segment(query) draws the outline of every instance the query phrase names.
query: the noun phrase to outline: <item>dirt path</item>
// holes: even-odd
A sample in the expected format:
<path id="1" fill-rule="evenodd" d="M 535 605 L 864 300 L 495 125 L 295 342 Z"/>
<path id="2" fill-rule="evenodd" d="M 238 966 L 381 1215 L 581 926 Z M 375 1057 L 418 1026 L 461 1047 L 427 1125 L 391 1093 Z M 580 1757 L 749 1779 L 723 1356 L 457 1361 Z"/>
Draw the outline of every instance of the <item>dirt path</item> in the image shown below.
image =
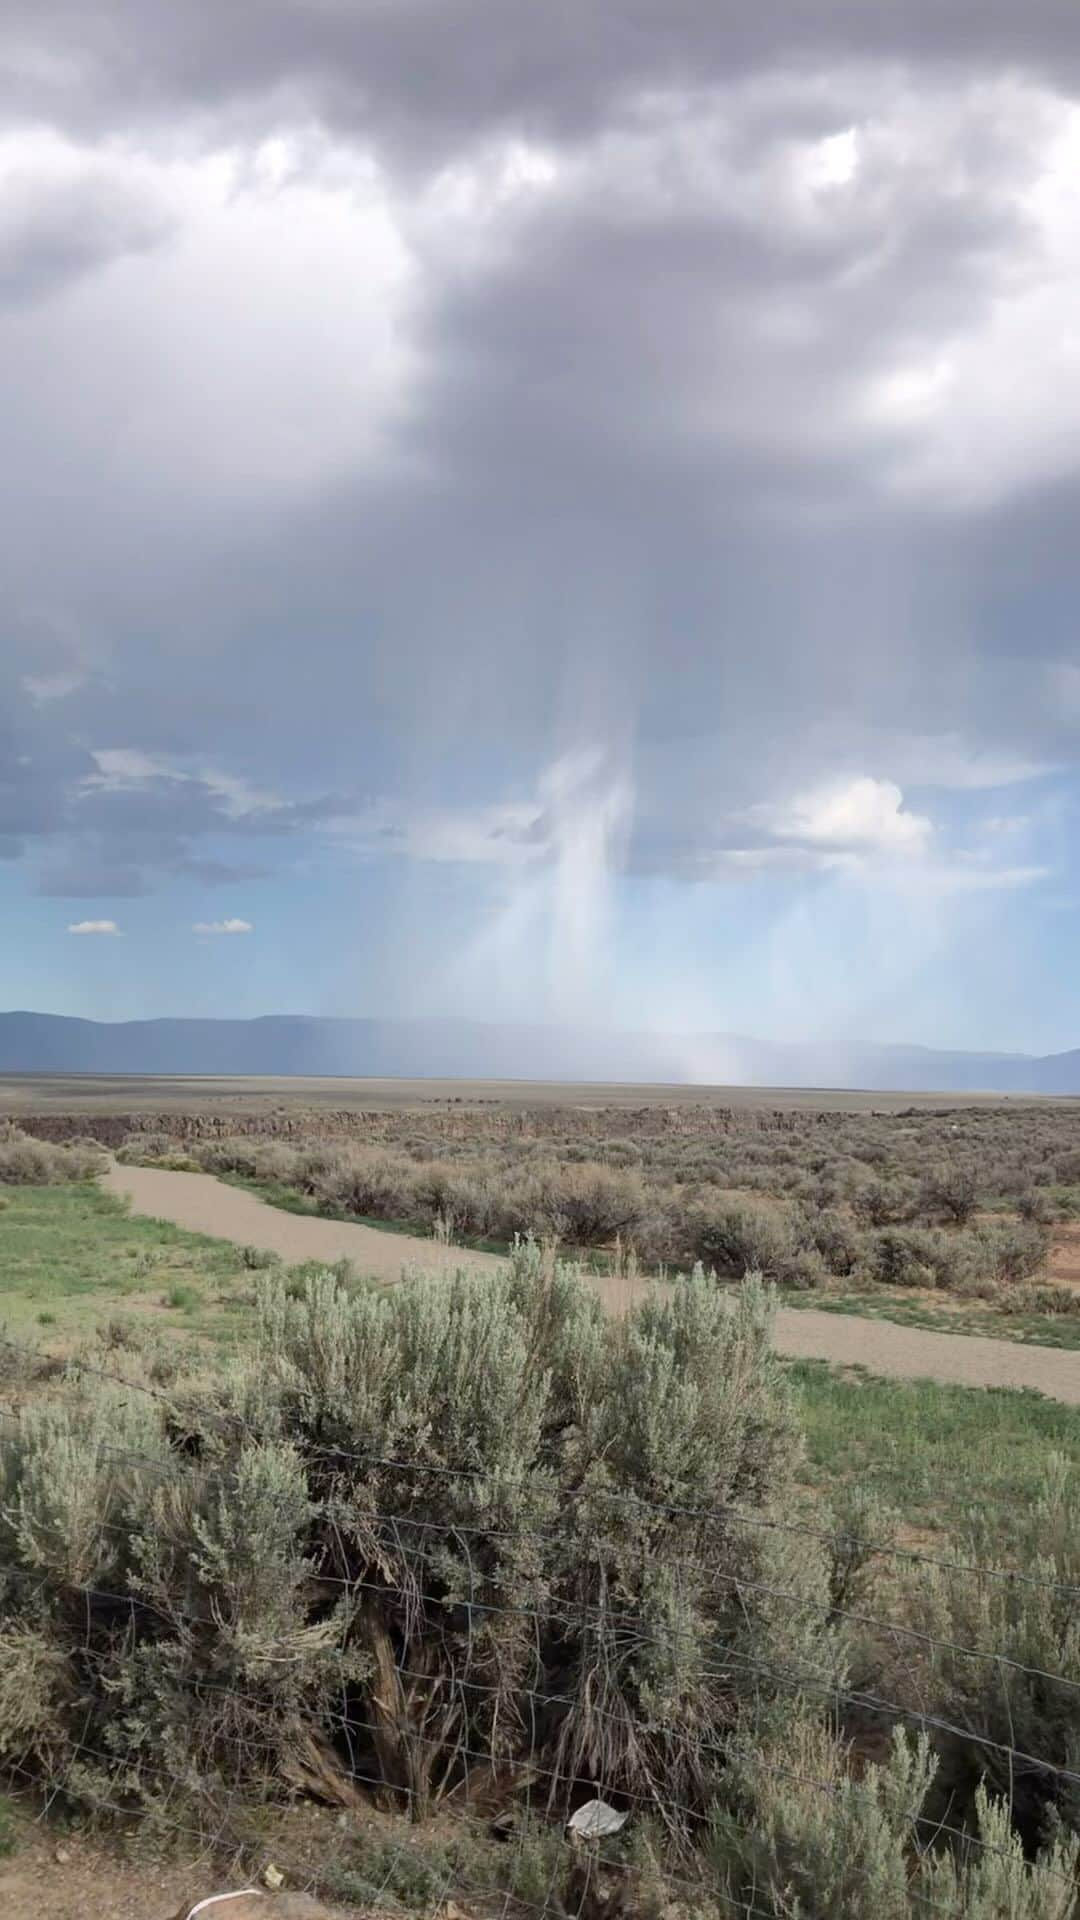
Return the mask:
<path id="1" fill-rule="evenodd" d="M 474 1271 L 492 1271 L 501 1265 L 500 1256 L 445 1248 L 433 1241 L 361 1225 L 291 1214 L 207 1175 L 111 1164 L 101 1182 L 109 1192 L 128 1197 L 135 1212 L 168 1220 L 189 1230 L 274 1252 L 288 1262 L 349 1259 L 360 1272 L 387 1283 L 397 1281 L 405 1265 L 446 1272 L 465 1266 Z M 1062 1402 L 1080 1406 L 1080 1354 L 985 1337 L 937 1332 L 876 1320 L 813 1310 L 781 1308 L 776 1317 L 776 1345 L 786 1357 L 824 1360 L 836 1366 L 861 1366 L 878 1375 L 897 1378 L 929 1378 L 946 1384 L 1033 1389 Z M 603 1288 L 611 1305 L 626 1304 L 627 1294 L 621 1283 L 606 1283 Z"/>
<path id="2" fill-rule="evenodd" d="M 816 1309 L 780 1309 L 777 1316 L 776 1348 L 789 1358 L 824 1360 L 837 1367 L 863 1367 L 874 1374 L 894 1378 L 928 1378 L 940 1383 L 974 1387 L 1029 1388 L 1067 1404 L 1080 1406 L 1080 1352 L 1034 1346 L 984 1336 L 932 1331 L 849 1314 L 833 1314 Z"/>
<path id="3" fill-rule="evenodd" d="M 276 1254 L 291 1265 L 315 1259 L 330 1265 L 342 1259 L 350 1260 L 358 1272 L 388 1284 L 399 1280 L 405 1265 L 450 1273 L 465 1264 L 472 1270 L 494 1270 L 502 1265 L 501 1256 L 446 1248 L 437 1242 L 351 1222 L 339 1222 L 277 1209 L 253 1194 L 203 1173 L 186 1173 L 110 1163 L 100 1185 L 116 1195 L 129 1197 L 134 1212 L 167 1220 L 185 1229 Z"/>

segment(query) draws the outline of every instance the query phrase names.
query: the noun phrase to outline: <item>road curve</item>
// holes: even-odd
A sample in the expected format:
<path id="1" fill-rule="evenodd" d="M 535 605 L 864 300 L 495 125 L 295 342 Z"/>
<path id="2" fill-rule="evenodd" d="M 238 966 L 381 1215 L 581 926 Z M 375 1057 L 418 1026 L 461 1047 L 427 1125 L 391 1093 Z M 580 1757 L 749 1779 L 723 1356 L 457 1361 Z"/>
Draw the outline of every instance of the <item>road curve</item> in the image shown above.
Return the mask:
<path id="1" fill-rule="evenodd" d="M 387 1284 L 399 1280 L 404 1266 L 445 1273 L 467 1265 L 470 1271 L 494 1271 L 502 1264 L 500 1255 L 447 1248 L 434 1241 L 353 1223 L 289 1213 L 210 1175 L 122 1165 L 111 1161 L 100 1182 L 106 1190 L 129 1201 L 133 1212 L 169 1221 L 187 1230 L 276 1253 L 286 1262 L 350 1260 L 359 1272 Z M 780 1307 L 776 1322 L 776 1346 L 785 1357 L 822 1360 L 839 1367 L 861 1366 L 876 1375 L 978 1387 L 1031 1388 L 1063 1403 L 1080 1406 L 1080 1353 L 978 1336 L 936 1332 L 858 1316 Z M 616 1303 L 620 1283 L 602 1283 L 611 1302 Z"/>
<path id="2" fill-rule="evenodd" d="M 319 1260 L 329 1265 L 347 1258 L 358 1272 L 388 1284 L 399 1280 L 404 1266 L 451 1272 L 467 1264 L 469 1269 L 494 1271 L 504 1263 L 499 1255 L 448 1248 L 431 1239 L 305 1214 L 296 1214 L 271 1205 L 252 1192 L 227 1184 L 211 1175 L 123 1165 L 111 1160 L 99 1183 L 107 1191 L 129 1200 L 133 1212 L 169 1221 L 187 1230 L 275 1254 L 290 1264 Z"/>

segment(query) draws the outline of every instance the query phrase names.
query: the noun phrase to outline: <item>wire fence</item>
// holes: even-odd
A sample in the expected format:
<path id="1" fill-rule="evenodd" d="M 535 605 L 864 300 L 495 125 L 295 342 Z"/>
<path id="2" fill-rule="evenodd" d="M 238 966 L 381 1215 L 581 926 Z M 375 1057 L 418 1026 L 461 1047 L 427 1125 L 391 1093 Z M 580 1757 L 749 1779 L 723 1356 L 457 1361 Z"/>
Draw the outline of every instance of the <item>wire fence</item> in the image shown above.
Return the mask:
<path id="1" fill-rule="evenodd" d="M 736 1702 L 814 1702 L 818 1718 L 855 1741 L 855 1778 L 896 1727 L 1007 1781 L 1010 1798 L 1034 1780 L 1044 1803 L 1080 1808 L 1080 1670 L 932 1631 L 888 1609 L 831 1603 L 816 1658 L 752 1649 L 738 1631 L 763 1605 L 793 1626 L 812 1607 L 804 1590 L 676 1552 L 656 1568 L 667 1595 L 660 1626 L 642 1599 L 589 1580 L 533 1603 L 499 1594 L 501 1546 L 527 1556 L 565 1538 L 556 1527 L 474 1522 L 364 1504 L 364 1486 L 379 1472 L 419 1487 L 474 1488 L 477 1468 L 307 1441 L 303 1465 L 330 1490 L 350 1476 L 349 1526 L 365 1534 L 360 1568 L 328 1538 L 302 1572 L 302 1619 L 288 1612 L 299 1591 L 281 1591 L 281 1635 L 259 1648 L 250 1629 L 261 1569 L 250 1569 L 251 1593 L 230 1593 L 207 1556 L 178 1585 L 156 1577 L 128 1497 L 132 1480 L 154 1484 L 163 1528 L 194 1471 L 184 1440 L 166 1457 L 98 1438 L 104 1493 L 93 1515 L 88 1577 L 56 1573 L 64 1542 L 0 1567 L 0 1623 L 61 1616 L 85 1702 L 68 1700 L 68 1725 L 53 1757 L 0 1749 L 0 1769 L 44 1821 L 58 1805 L 87 1807 L 122 1824 L 139 1814 L 188 1854 L 201 1874 L 272 1866 L 288 1886 L 371 1911 L 464 1903 L 481 1914 L 608 1917 L 651 1903 L 770 1920 L 802 1908 L 777 1906 L 775 1892 L 710 1884 L 710 1795 L 743 1757 L 738 1713 L 721 1739 L 711 1729 L 692 1736 L 692 1755 L 666 1750 L 635 1677 L 650 1659 L 672 1674 L 687 1663 L 693 1688 Z M 1000 1566 L 733 1503 L 702 1507 L 593 1486 L 563 1492 L 565 1505 L 705 1525 L 729 1539 L 768 1533 L 991 1595 L 1020 1593 L 1080 1617 L 1080 1588 L 1046 1566 Z M 969 1665 L 1007 1705 L 1022 1685 L 1068 1729 L 1052 1751 L 997 1734 L 924 1698 L 937 1656 Z M 946 1846 L 962 1860 L 997 1857 L 1013 1872 L 1015 1846 L 980 1829 L 948 1795 L 928 1813 L 922 1796 L 897 1811 L 916 1854 Z M 161 1656 L 179 1715 L 176 1745 L 152 1749 L 129 1738 L 140 1717 L 138 1650 Z M 758 1748 L 752 1770 L 833 1805 L 844 1801 L 848 1781 Z M 186 1401 L 183 1413 L 222 1439 L 259 1444 L 265 1436 L 237 1412 Z M 69 1368 L 176 1414 L 174 1393 L 82 1359 Z M 851 1636 L 903 1675 L 905 1687 L 881 1687 L 850 1676 Z M 587 1741 L 565 1736 L 584 1699 L 573 1650 L 586 1644 L 596 1658 Z M 1043 1859 L 1041 1885 L 1059 1891 L 1053 1919 L 1078 1912 L 1075 1871 Z M 203 1507 L 239 1497 L 230 1467 L 198 1466 Z M 127 1711 L 98 1714 L 95 1693 L 118 1685 L 119 1658 L 133 1654 Z M 876 1916 L 881 1877 L 852 1858 L 844 1881 Z M 736 1799 L 724 1812 L 728 1831 L 758 1837 L 754 1811 Z M 906 1909 L 960 1915 L 910 1879 Z M 17 1442 L 27 1410 L 12 1400 L 0 1407 L 0 1436 Z M 649 1754 L 632 1776 L 608 1762 L 629 1740 Z M 589 1834 L 579 1816 L 596 1802 L 611 1831 Z M 0 1335 L 8 1356 L 36 1360 L 34 1348 Z M 701 1657 L 701 1612 L 718 1622 Z M 112 1564 L 123 1574 L 114 1587 L 100 1576 Z M 187 1727 L 206 1743 L 183 1747 Z"/>

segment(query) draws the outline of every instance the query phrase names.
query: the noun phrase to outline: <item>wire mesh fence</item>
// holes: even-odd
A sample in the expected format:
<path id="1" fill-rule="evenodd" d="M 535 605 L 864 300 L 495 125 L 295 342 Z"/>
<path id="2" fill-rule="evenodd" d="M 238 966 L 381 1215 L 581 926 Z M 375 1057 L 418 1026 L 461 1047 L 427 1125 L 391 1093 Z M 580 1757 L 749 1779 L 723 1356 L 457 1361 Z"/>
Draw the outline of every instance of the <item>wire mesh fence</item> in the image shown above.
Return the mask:
<path id="1" fill-rule="evenodd" d="M 1050 1489 L 1039 1553 L 1011 1563 L 972 1552 L 993 1535 L 990 1489 L 953 1509 L 977 1518 L 942 1544 L 853 1529 L 807 1501 L 789 1512 L 763 1496 L 754 1472 L 727 1476 L 730 1498 L 695 1499 L 692 1472 L 630 1486 L 559 1433 L 542 1437 L 578 1474 L 539 1474 L 514 1456 L 453 1457 L 425 1431 L 415 1447 L 379 1446 L 333 1415 L 331 1351 L 275 1400 L 155 1382 L 99 1357 L 74 1361 L 46 1393 L 12 1394 L 0 1409 L 4 1559 L 0 1565 L 0 1770 L 44 1819 L 61 1807 L 123 1827 L 136 1820 L 213 1872 L 243 1871 L 371 1912 L 456 1906 L 487 1915 L 743 1914 L 765 1920 L 887 1920 L 930 1911 L 968 1920 L 1076 1920 L 1080 1765 L 1080 1595 L 1074 1552 L 1055 1552 L 1079 1511 L 1072 1484 Z M 763 1406 L 755 1387 L 728 1442 L 742 1459 Z M 34 1364 L 34 1349 L 3 1337 L 8 1359 Z"/>

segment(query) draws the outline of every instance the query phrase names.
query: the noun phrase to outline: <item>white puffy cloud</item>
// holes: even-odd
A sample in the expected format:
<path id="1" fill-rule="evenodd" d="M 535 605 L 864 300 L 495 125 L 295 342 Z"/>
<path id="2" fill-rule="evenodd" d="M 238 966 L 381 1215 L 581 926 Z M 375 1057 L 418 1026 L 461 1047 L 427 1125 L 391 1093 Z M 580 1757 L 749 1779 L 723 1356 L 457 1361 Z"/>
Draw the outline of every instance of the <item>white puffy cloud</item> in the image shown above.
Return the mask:
<path id="1" fill-rule="evenodd" d="M 1027 129 L 1028 156 L 1018 164 L 1014 148 L 1009 174 L 1017 228 L 1015 247 L 1002 252 L 983 298 L 924 338 L 891 348 L 892 365 L 870 372 L 865 385 L 867 419 L 894 431 L 898 455 L 890 482 L 906 494 L 967 509 L 1005 497 L 1020 487 L 1047 483 L 1076 471 L 1074 449 L 1062 425 L 1080 409 L 1080 327 L 1075 316 L 1080 279 L 1080 102 L 1028 86 L 1003 84 L 997 90 L 1001 110 L 1016 130 Z"/>
<path id="2" fill-rule="evenodd" d="M 145 484 L 163 509 L 248 511 L 257 503 L 294 500 L 376 455 L 414 364 L 403 323 L 415 272 L 389 190 L 372 158 L 312 134 L 306 139 L 235 144 L 225 137 L 207 153 L 187 141 L 115 142 L 106 161 L 107 181 L 68 187 L 59 198 L 37 136 L 13 131 L 0 145 L 0 301 L 10 285 L 0 338 L 10 378 L 25 395 L 35 461 L 95 469 L 107 440 L 112 485 L 122 491 Z M 169 209 L 144 243 L 133 211 L 145 205 Z M 85 365 L 90 356 L 93 380 L 53 383 L 49 368 Z M 4 172 L 20 182 L 18 206 L 9 217 L 5 266 Z M 37 287 L 44 275 L 64 298 L 15 300 L 15 289 Z M 113 209 L 92 220 L 84 203 L 91 193 Z M 278 147 L 287 149 L 287 164 L 270 164 Z"/>
<path id="3" fill-rule="evenodd" d="M 253 932 L 253 924 L 245 919 L 234 917 L 212 922 L 196 922 L 193 929 L 196 934 L 214 936 L 226 936 L 245 935 Z"/>
<path id="4" fill-rule="evenodd" d="M 840 853 L 917 855 L 926 850 L 934 829 L 930 818 L 906 810 L 901 789 L 893 781 L 862 777 L 827 785 L 784 803 L 757 809 L 757 816 L 780 841 Z"/>
<path id="5" fill-rule="evenodd" d="M 84 936 L 119 936 L 120 930 L 116 922 L 110 919 L 100 919 L 96 920 L 84 920 L 69 924 L 68 932 L 75 935 Z"/>

